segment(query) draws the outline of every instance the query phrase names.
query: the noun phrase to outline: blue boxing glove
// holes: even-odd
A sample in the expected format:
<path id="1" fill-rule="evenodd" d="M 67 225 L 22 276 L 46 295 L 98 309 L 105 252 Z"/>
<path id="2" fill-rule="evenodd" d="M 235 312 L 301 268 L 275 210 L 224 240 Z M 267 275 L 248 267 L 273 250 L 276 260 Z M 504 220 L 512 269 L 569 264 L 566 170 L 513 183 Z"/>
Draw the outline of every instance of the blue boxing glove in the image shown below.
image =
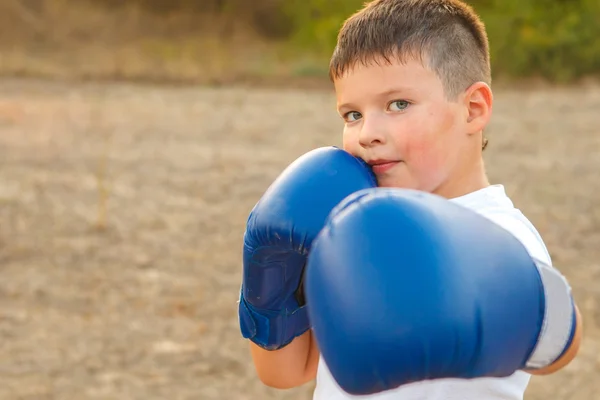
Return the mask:
<path id="1" fill-rule="evenodd" d="M 267 350 L 281 349 L 310 328 L 301 282 L 306 261 L 313 241 L 324 225 L 328 215 L 337 204 L 353 192 L 376 186 L 376 180 L 367 164 L 343 150 L 333 147 L 325 147 L 308 152 L 289 165 L 267 190 L 252 210 L 247 221 L 243 247 L 243 277 L 238 312 L 242 336 Z"/>
<path id="2" fill-rule="evenodd" d="M 444 378 L 506 377 L 521 369 L 536 369 L 552 364 L 570 346 L 575 328 L 575 308 L 568 283 L 555 269 L 531 258 L 525 247 L 511 233 L 479 214 L 435 195 L 410 190 L 377 188 L 361 191 L 350 196 L 333 211 L 326 225 L 315 241 L 307 265 L 305 288 L 313 332 L 322 355 L 333 376 L 343 390 L 354 395 L 372 394 L 396 388 L 407 383 Z"/>

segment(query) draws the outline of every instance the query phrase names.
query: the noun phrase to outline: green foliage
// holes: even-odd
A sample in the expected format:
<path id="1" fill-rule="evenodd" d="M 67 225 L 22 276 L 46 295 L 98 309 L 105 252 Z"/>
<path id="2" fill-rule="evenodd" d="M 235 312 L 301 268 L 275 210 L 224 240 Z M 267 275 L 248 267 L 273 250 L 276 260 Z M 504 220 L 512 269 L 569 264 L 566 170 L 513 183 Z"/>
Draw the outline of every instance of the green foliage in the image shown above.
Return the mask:
<path id="1" fill-rule="evenodd" d="M 344 21 L 352 14 L 362 7 L 364 0 L 288 0 L 284 5 L 286 14 L 293 18 L 294 31 L 292 35 L 291 40 L 294 44 L 304 49 L 309 49 L 316 54 L 330 54 L 334 47 L 336 42 L 338 33 Z"/>
<path id="2" fill-rule="evenodd" d="M 469 2 L 481 16 L 487 28 L 490 44 L 492 66 L 494 75 L 517 77 L 540 76 L 553 81 L 566 82 L 587 75 L 597 75 L 600 71 L 600 2 L 596 0 L 473 0 Z M 314 54 L 329 55 L 334 48 L 338 33 L 343 21 L 363 5 L 364 0 L 288 0 L 282 4 L 293 28 L 289 40 L 294 47 Z"/>
<path id="3" fill-rule="evenodd" d="M 519 77 L 538 75 L 553 81 L 566 82 L 583 76 L 598 74 L 600 70 L 600 3 L 596 0 L 536 0 L 530 1 L 508 0 L 491 0 L 486 1 L 472 1 L 473 6 L 480 14 L 486 25 L 490 42 L 492 65 L 495 74 Z"/>

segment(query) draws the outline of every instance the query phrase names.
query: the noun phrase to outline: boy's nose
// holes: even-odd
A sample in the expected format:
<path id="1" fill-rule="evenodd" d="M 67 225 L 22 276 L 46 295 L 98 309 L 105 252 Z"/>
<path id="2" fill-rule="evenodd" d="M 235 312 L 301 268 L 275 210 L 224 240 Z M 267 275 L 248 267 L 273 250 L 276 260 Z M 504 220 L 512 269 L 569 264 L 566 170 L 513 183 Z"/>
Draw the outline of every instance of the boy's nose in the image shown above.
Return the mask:
<path id="1" fill-rule="evenodd" d="M 367 148 L 379 145 L 385 144 L 386 138 L 382 124 L 377 124 L 375 120 L 367 121 L 366 118 L 363 122 L 362 128 L 359 135 L 359 143 L 363 148 Z"/>

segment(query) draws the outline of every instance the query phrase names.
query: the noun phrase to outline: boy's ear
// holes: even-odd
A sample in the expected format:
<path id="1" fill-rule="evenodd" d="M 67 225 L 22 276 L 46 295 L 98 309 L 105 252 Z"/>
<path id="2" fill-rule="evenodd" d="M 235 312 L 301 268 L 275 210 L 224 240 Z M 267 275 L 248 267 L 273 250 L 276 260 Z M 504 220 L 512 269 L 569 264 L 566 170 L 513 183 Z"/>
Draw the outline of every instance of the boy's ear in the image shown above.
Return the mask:
<path id="1" fill-rule="evenodd" d="M 490 86 L 483 82 L 476 82 L 467 89 L 465 93 L 464 100 L 467 111 L 467 126 L 469 134 L 475 134 L 481 132 L 487 125 L 491 117 L 493 101 L 493 96 Z"/>

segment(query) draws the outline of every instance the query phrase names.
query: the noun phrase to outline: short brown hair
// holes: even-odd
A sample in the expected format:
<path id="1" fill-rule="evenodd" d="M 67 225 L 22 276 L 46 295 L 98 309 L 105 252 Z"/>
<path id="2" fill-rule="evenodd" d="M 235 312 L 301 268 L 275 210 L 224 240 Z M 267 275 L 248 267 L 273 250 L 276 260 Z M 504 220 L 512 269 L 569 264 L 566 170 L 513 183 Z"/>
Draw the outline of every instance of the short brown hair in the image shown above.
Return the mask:
<path id="1" fill-rule="evenodd" d="M 464 90 L 477 81 L 483 81 L 491 85 L 488 37 L 483 23 L 471 7 L 459 0 L 374 0 L 346 20 L 339 33 L 338 40 L 330 62 L 330 78 L 334 80 L 342 75 L 356 63 L 376 62 L 379 56 L 388 62 L 393 58 L 403 61 L 407 57 L 414 57 L 422 61 L 427 60 L 428 65 L 439 77 L 443 83 L 446 96 L 453 99 Z"/>

